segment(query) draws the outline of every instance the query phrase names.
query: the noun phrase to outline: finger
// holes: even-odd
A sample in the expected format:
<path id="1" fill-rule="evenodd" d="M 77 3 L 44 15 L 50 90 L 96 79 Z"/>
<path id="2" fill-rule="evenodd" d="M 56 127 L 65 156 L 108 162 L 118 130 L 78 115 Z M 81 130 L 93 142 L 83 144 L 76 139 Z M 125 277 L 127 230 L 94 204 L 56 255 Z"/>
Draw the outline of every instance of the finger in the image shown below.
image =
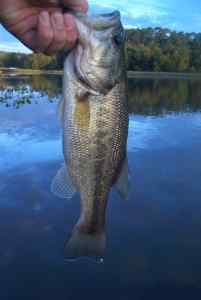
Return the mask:
<path id="1" fill-rule="evenodd" d="M 64 21 L 66 34 L 67 38 L 65 46 L 66 50 L 67 48 L 69 49 L 73 48 L 77 40 L 78 36 L 77 28 L 76 25 L 74 17 L 70 14 L 65 13 L 64 16 Z"/>
<path id="2" fill-rule="evenodd" d="M 51 20 L 53 28 L 54 36 L 53 40 L 46 52 L 48 54 L 57 52 L 57 51 L 66 48 L 64 49 L 69 49 L 73 47 L 75 43 L 77 38 L 77 34 L 76 29 L 74 18 L 71 15 L 67 17 L 64 15 L 56 13 L 52 15 Z"/>
<path id="3" fill-rule="evenodd" d="M 53 38 L 51 43 L 46 51 L 47 55 L 48 54 L 54 53 L 63 48 L 65 43 L 66 37 L 66 32 L 65 32 L 63 16 L 61 13 L 55 12 L 57 13 L 52 14 L 50 19 L 53 32 Z"/>
<path id="4" fill-rule="evenodd" d="M 32 29 L 34 30 L 31 30 L 27 32 L 24 34 L 23 35 L 21 38 L 21 42 L 26 46 L 31 49 L 35 51 L 36 49 L 36 42 L 37 34 L 36 30 Z"/>
<path id="5" fill-rule="evenodd" d="M 46 11 L 42 11 L 39 16 L 38 20 L 38 24 L 36 42 L 36 50 L 40 52 L 44 52 L 49 46 L 52 42 L 54 37 L 54 34 L 51 22 L 49 13 Z"/>
<path id="6" fill-rule="evenodd" d="M 27 32 L 36 26 L 37 22 L 37 13 L 36 11 L 31 12 L 27 10 L 24 10 L 22 15 L 16 19 L 12 20 L 12 24 L 10 21 L 9 24 L 7 26 L 8 30 L 10 31 L 19 37 Z"/>
<path id="7" fill-rule="evenodd" d="M 36 26 L 37 22 L 37 16 L 35 15 L 31 15 L 29 16 L 25 16 L 27 17 L 20 20 L 15 24 L 12 24 L 14 25 L 8 27 L 10 31 L 20 38 L 21 38 L 21 36 L 25 34 L 25 33 L 29 31 Z"/>
<path id="8" fill-rule="evenodd" d="M 86 13 L 88 10 L 88 4 L 87 0 L 61 0 L 61 3 L 67 8 L 68 8 L 72 9 L 76 11 L 80 11 L 84 13 Z"/>

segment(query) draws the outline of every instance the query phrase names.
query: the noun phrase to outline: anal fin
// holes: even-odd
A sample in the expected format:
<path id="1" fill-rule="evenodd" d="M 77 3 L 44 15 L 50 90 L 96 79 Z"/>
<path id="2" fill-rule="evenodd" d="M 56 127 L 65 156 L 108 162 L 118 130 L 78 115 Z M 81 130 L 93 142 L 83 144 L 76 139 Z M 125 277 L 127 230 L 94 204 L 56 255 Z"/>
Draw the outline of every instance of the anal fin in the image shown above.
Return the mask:
<path id="1" fill-rule="evenodd" d="M 75 192 L 76 194 L 76 189 L 73 184 L 65 164 L 63 164 L 61 168 L 58 171 L 52 182 L 51 186 L 51 190 L 54 195 L 60 198 L 71 199 L 74 194 Z"/>

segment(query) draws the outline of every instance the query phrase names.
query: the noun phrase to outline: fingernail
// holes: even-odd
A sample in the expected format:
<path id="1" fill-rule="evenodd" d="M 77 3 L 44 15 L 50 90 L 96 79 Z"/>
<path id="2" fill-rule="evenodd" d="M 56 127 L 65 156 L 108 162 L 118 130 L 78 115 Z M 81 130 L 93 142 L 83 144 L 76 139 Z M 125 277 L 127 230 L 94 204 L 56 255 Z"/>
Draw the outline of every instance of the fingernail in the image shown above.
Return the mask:
<path id="1" fill-rule="evenodd" d="M 57 27 L 55 28 L 62 29 L 63 27 L 63 18 L 62 14 L 61 14 L 57 12 L 58 13 L 54 13 L 53 15 L 53 19 L 54 25 Z"/>
<path id="2" fill-rule="evenodd" d="M 39 15 L 41 21 L 46 25 L 50 24 L 49 23 L 49 16 L 48 12 L 44 11 L 40 13 L 40 17 Z"/>

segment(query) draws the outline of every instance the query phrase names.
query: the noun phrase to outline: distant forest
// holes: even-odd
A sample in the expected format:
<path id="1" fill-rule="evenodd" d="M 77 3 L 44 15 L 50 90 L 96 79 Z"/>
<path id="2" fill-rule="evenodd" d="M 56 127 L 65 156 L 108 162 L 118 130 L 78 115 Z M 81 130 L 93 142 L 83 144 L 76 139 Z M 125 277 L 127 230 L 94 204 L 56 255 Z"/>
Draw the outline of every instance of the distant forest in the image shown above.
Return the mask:
<path id="1" fill-rule="evenodd" d="M 156 28 L 134 29 L 127 30 L 126 47 L 126 53 L 127 69 L 131 71 L 144 71 L 167 72 L 201 72 L 201 33 L 188 33 L 172 31 L 168 29 L 158 27 Z M 52 56 L 48 56 L 41 54 L 34 54 L 24 55 L 26 54 L 0 52 L 0 67 L 11 67 L 31 69 L 36 69 L 51 70 L 62 69 L 63 66 L 64 54 L 60 54 Z"/>

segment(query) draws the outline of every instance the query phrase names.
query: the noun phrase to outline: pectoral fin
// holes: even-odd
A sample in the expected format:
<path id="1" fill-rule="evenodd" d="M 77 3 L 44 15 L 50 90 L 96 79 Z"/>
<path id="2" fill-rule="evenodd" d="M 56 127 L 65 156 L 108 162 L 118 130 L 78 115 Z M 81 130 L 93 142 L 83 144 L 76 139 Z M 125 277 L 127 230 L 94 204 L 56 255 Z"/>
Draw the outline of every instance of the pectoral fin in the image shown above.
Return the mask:
<path id="1" fill-rule="evenodd" d="M 54 195 L 60 198 L 71 199 L 74 194 L 75 192 L 76 194 L 76 189 L 73 184 L 65 164 L 63 164 L 61 168 L 60 168 L 52 182 L 51 186 L 51 190 Z"/>
<path id="2" fill-rule="evenodd" d="M 128 198 L 129 190 L 129 174 L 128 165 L 128 161 L 127 157 L 126 157 L 123 163 L 120 174 L 119 175 L 117 182 L 115 183 L 115 187 L 120 195 L 122 197 L 120 198 L 126 199 Z"/>

